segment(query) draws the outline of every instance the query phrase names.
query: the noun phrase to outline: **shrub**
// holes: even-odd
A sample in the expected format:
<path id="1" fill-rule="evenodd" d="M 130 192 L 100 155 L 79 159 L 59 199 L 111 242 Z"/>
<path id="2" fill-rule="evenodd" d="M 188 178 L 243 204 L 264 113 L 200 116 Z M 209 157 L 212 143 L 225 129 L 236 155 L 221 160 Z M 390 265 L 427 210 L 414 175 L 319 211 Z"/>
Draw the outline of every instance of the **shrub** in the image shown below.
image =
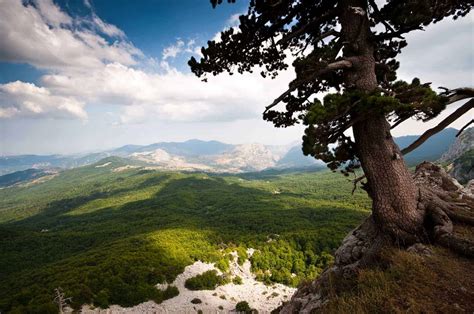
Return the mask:
<path id="1" fill-rule="evenodd" d="M 163 295 L 164 297 L 164 299 L 169 299 L 178 295 L 179 295 L 179 291 L 177 287 L 175 286 L 168 286 L 166 290 L 165 290 Z"/>
<path id="2" fill-rule="evenodd" d="M 242 278 L 238 276 L 237 276 L 233 278 L 233 282 L 234 284 L 239 285 L 243 284 Z"/>
<path id="3" fill-rule="evenodd" d="M 165 300 L 172 298 L 178 295 L 179 295 L 179 291 L 177 287 L 175 286 L 169 286 L 165 289 L 167 290 L 162 291 L 157 289 L 152 298 L 153 300 L 154 301 L 159 304 Z"/>
<path id="4" fill-rule="evenodd" d="M 229 261 L 228 257 L 224 257 L 220 259 L 215 263 L 216 268 L 217 268 L 223 272 L 227 272 L 229 269 Z"/>
<path id="5" fill-rule="evenodd" d="M 94 301 L 94 305 L 95 305 L 101 308 L 105 308 L 108 306 L 109 298 L 109 292 L 106 290 L 102 290 L 95 296 Z"/>
<path id="6" fill-rule="evenodd" d="M 222 277 L 217 275 L 216 270 L 210 270 L 205 272 L 194 277 L 190 278 L 185 281 L 185 287 L 190 290 L 211 290 L 215 289 L 218 285 L 222 284 Z"/>
<path id="7" fill-rule="evenodd" d="M 220 281 L 219 285 L 224 285 L 228 284 L 232 282 L 232 278 L 230 274 L 228 273 L 221 275 L 221 283 Z"/>
<path id="8" fill-rule="evenodd" d="M 241 301 L 236 304 L 236 308 L 235 308 L 237 312 L 251 313 L 251 309 L 247 301 Z"/>
<path id="9" fill-rule="evenodd" d="M 198 304 L 202 303 L 202 300 L 198 298 L 195 298 L 191 300 L 191 303 L 194 304 Z"/>
<path id="10" fill-rule="evenodd" d="M 238 263 L 239 265 L 243 265 L 243 263 L 247 260 L 247 256 L 248 257 L 246 248 L 240 246 L 236 248 L 236 251 L 238 255 Z"/>

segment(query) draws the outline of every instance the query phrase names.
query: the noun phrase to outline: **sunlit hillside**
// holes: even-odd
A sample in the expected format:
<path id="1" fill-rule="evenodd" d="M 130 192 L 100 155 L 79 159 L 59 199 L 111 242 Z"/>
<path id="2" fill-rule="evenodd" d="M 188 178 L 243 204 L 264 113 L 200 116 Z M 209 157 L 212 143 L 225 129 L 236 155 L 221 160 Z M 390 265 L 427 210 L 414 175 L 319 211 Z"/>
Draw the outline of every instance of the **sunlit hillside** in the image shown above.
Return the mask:
<path id="1" fill-rule="evenodd" d="M 352 184 L 343 176 L 326 171 L 307 173 L 286 173 L 270 172 L 236 175 L 211 175 L 200 173 L 161 172 L 144 168 L 127 168 L 127 159 L 109 158 L 93 165 L 61 172 L 42 182 L 0 190 L 0 246 L 2 250 L 0 264 L 1 279 L 0 308 L 8 310 L 57 311 L 51 296 L 53 289 L 61 286 L 75 307 L 88 303 L 104 307 L 110 304 L 133 305 L 151 299 L 157 302 L 172 296 L 155 288 L 156 283 L 171 282 L 187 266 L 198 260 L 213 262 L 224 272 L 228 269 L 231 251 L 252 248 L 258 250 L 252 257 L 252 270 L 259 280 L 267 283 L 278 282 L 291 286 L 315 277 L 332 259 L 330 255 L 348 231 L 359 223 L 368 213 L 369 203 L 367 198 L 360 190 L 351 196 Z"/>

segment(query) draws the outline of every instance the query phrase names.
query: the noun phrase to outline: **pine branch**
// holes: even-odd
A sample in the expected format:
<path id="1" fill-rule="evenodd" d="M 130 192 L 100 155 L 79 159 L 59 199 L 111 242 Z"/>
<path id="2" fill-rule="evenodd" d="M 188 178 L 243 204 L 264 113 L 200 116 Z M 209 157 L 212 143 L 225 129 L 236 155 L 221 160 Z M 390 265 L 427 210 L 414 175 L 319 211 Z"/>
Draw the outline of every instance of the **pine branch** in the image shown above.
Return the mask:
<path id="1" fill-rule="evenodd" d="M 460 129 L 456 135 L 456 137 L 460 137 L 458 136 L 461 135 L 462 132 L 469 126 L 474 123 L 474 119 L 473 119 L 465 125 Z"/>
<path id="2" fill-rule="evenodd" d="M 415 27 L 409 28 L 402 28 L 396 31 L 395 31 L 380 33 L 374 36 L 376 40 L 388 40 L 394 38 L 406 39 L 402 36 L 402 35 L 410 32 L 416 30 L 424 30 L 423 27 L 419 26 Z"/>
<path id="3" fill-rule="evenodd" d="M 304 33 L 309 26 L 313 23 L 308 23 L 299 29 L 290 33 L 282 38 L 277 42 L 278 45 L 282 45 L 290 41 L 294 38 L 299 36 Z M 330 30 L 313 39 L 313 43 L 324 39 L 330 36 L 339 36 L 339 32 L 333 29 Z"/>
<path id="4" fill-rule="evenodd" d="M 346 68 L 351 68 L 352 66 L 352 62 L 344 59 L 344 60 L 337 61 L 329 64 L 324 68 L 318 71 L 314 74 L 313 73 L 312 77 L 316 77 L 330 72 Z M 265 111 L 263 112 L 265 113 L 270 109 L 274 107 L 279 104 L 282 100 L 288 96 L 305 82 L 301 80 L 301 82 L 294 84 L 286 91 L 277 98 L 269 105 L 265 107 Z"/>
<path id="5" fill-rule="evenodd" d="M 396 32 L 395 31 L 391 25 L 383 18 L 381 13 L 375 1 L 373 0 L 369 0 L 369 3 L 372 8 L 374 11 L 375 15 L 380 22 L 386 27 L 386 30 L 388 30 L 392 32 Z"/>
<path id="6" fill-rule="evenodd" d="M 308 30 L 320 23 L 326 18 L 331 16 L 334 14 L 334 10 L 331 10 L 322 15 L 318 18 L 314 20 L 309 22 L 297 29 L 289 33 L 277 42 L 277 44 L 281 45 L 286 43 L 293 39 L 294 38 L 299 36 L 306 32 Z M 331 35 L 336 35 L 339 33 L 334 30 L 332 30 L 326 33 L 332 32 L 334 32 L 334 34 L 329 34 L 325 36 L 323 35 L 327 33 L 321 34 L 322 39 L 323 39 Z"/>
<path id="7" fill-rule="evenodd" d="M 357 184 L 361 181 L 367 176 L 364 175 L 366 174 L 362 175 L 353 180 L 352 181 L 353 184 L 352 195 L 354 194 L 357 187 Z"/>
<path id="8" fill-rule="evenodd" d="M 412 116 L 406 116 L 408 117 L 401 118 L 396 120 L 396 122 L 389 128 L 393 129 L 395 128 L 402 123 L 410 118 Z"/>
<path id="9" fill-rule="evenodd" d="M 420 137 L 407 147 L 401 150 L 402 155 L 406 155 L 414 150 L 422 144 L 432 136 L 440 132 L 450 124 L 466 113 L 474 107 L 474 99 L 471 99 L 442 121 L 435 127 L 423 133 Z M 474 90 L 474 89 L 470 88 L 461 88 L 454 90 L 450 90 L 446 88 L 441 87 L 439 88 L 445 89 L 447 93 L 454 91 L 461 94 L 457 96 L 452 95 L 451 101 L 453 102 L 469 97 Z M 365 178 L 365 174 L 357 178 L 352 181 L 353 187 L 352 194 L 354 194 L 357 185 L 361 180 Z M 469 125 L 474 124 L 474 119 L 473 119 L 461 128 L 456 135 L 457 138 Z M 408 119 L 408 117 L 403 119 L 398 120 L 391 128 L 392 129 L 394 128 L 404 121 Z M 460 95 L 467 96 L 459 99 Z"/>
<path id="10" fill-rule="evenodd" d="M 453 122 L 466 113 L 470 110 L 474 108 L 474 99 L 471 99 L 463 105 L 443 120 L 436 126 L 430 129 L 425 132 L 416 140 L 407 147 L 400 151 L 404 155 L 409 153 L 421 145 L 427 140 L 434 135 L 438 133 L 448 126 Z"/>
<path id="11" fill-rule="evenodd" d="M 439 87 L 439 88 L 444 90 L 444 92 L 440 94 L 448 97 L 448 104 L 450 104 L 458 101 L 463 99 L 470 98 L 474 97 L 474 88 L 465 87 L 461 88 L 453 89 L 449 89 L 445 87 Z"/>
<path id="12" fill-rule="evenodd" d="M 454 89 L 449 89 L 445 87 L 439 87 L 439 88 L 444 90 L 445 91 L 439 94 L 447 98 L 448 100 L 446 104 L 448 105 L 463 99 L 470 98 L 474 97 L 474 88 L 470 88 L 466 87 Z M 402 117 L 398 117 L 395 121 L 395 123 L 391 126 L 391 130 L 395 128 L 399 125 L 413 116 L 415 114 L 410 114 L 412 115 L 407 115 Z"/>

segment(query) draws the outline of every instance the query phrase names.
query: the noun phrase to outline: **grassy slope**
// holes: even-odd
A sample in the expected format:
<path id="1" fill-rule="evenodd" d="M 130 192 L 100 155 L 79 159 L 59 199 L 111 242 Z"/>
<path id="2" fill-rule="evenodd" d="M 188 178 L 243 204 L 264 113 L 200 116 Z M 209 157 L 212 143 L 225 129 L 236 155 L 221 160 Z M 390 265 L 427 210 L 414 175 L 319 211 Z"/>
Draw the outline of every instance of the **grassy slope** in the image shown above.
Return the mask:
<path id="1" fill-rule="evenodd" d="M 323 313 L 446 313 L 474 313 L 474 274 L 472 270 L 474 266 L 474 260 L 454 253 L 445 248 L 434 246 L 427 246 L 431 253 L 427 255 L 421 255 L 394 248 L 386 248 L 374 267 L 361 270 L 356 277 L 336 282 L 329 288 L 330 300 L 319 312 Z M 456 236 L 470 241 L 474 241 L 474 227 L 463 224 L 456 224 L 453 229 Z"/>
<path id="2" fill-rule="evenodd" d="M 474 275 L 472 271 L 473 261 L 456 255 L 444 248 L 432 247 L 433 254 L 428 256 L 422 256 L 402 250 L 392 249 L 386 251 L 379 267 L 364 270 L 359 273 L 357 277 L 346 282 L 336 282 L 332 288 L 332 298 L 322 309 L 320 313 L 471 313 L 474 309 Z"/>
<path id="3" fill-rule="evenodd" d="M 87 166 L 66 171 L 46 182 L 26 187 L 17 187 L 0 190 L 0 310 L 12 310 L 46 312 L 53 309 L 51 294 L 54 288 L 61 286 L 68 296 L 72 296 L 74 307 L 88 301 L 103 306 L 110 304 L 133 305 L 152 298 L 158 302 L 167 297 L 157 292 L 153 284 L 165 281 L 171 282 L 187 265 L 198 259 L 217 262 L 225 269 L 227 259 L 219 249 L 227 247 L 253 247 L 261 250 L 254 263 L 254 271 L 262 273 L 268 268 L 275 275 L 260 279 L 296 284 L 301 280 L 314 277 L 329 261 L 325 252 L 336 248 L 346 233 L 367 215 L 368 200 L 362 192 L 351 195 L 351 185 L 345 177 L 327 172 L 274 175 L 270 173 L 236 176 L 173 173 L 134 169 L 113 173 L 112 168 L 124 165 L 123 159 L 111 158 L 112 164 L 106 167 Z M 276 241 L 266 242 L 272 234 Z M 295 272 L 298 277 L 291 277 L 291 272 Z"/>

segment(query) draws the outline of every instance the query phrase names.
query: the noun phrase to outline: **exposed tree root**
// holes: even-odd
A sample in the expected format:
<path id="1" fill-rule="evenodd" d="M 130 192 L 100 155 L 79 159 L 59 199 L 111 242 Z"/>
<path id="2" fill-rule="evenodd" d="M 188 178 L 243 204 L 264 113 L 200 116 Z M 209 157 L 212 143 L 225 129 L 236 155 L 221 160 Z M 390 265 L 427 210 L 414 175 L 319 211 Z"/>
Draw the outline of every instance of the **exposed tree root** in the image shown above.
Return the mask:
<path id="1" fill-rule="evenodd" d="M 428 207 L 427 218 L 428 224 L 432 225 L 432 237 L 435 243 L 448 248 L 459 254 L 469 257 L 474 257 L 474 243 L 455 235 L 453 231 L 453 220 L 462 222 L 471 221 L 470 219 L 464 219 L 471 217 L 462 216 L 456 214 L 449 209 L 444 208 L 437 206 Z M 456 216 L 456 219 L 451 219 Z M 458 218 L 462 217 L 462 219 Z"/>
<path id="2" fill-rule="evenodd" d="M 424 212 L 424 228 L 426 235 L 422 241 L 448 248 L 457 253 L 469 257 L 474 257 L 474 243 L 455 234 L 453 224 L 458 223 L 474 226 L 474 198 L 463 192 L 462 186 L 453 179 L 440 167 L 432 163 L 424 162 L 416 168 L 414 179 L 419 189 L 418 204 L 418 209 Z M 326 269 L 318 279 L 298 289 L 290 301 L 275 311 L 281 313 L 309 313 L 317 311 L 330 299 L 331 287 L 333 282 L 353 276 L 362 268 L 373 266 L 376 262 L 383 248 L 392 245 L 406 248 L 403 244 L 393 240 L 378 229 L 371 215 L 358 227 L 346 236 L 339 248 L 335 253 L 335 263 L 333 267 Z M 424 254 L 430 250 L 418 243 L 410 247 L 410 251 Z"/>
<path id="3" fill-rule="evenodd" d="M 462 255 L 472 258 L 474 257 L 474 246 L 473 242 L 465 239 L 463 239 L 453 234 L 446 234 L 444 235 L 439 237 L 437 241 L 440 245 L 448 248 Z"/>
<path id="4" fill-rule="evenodd" d="M 459 254 L 474 258 L 474 243 L 468 240 L 462 238 L 454 234 L 453 223 L 458 223 L 474 225 L 474 201 L 470 196 L 463 194 L 461 188 L 454 179 L 450 178 L 443 169 L 436 165 L 426 162 L 419 165 L 416 170 L 415 179 L 419 186 L 419 204 L 425 211 L 425 227 L 430 235 L 430 239 L 435 243 L 448 248 Z"/>

